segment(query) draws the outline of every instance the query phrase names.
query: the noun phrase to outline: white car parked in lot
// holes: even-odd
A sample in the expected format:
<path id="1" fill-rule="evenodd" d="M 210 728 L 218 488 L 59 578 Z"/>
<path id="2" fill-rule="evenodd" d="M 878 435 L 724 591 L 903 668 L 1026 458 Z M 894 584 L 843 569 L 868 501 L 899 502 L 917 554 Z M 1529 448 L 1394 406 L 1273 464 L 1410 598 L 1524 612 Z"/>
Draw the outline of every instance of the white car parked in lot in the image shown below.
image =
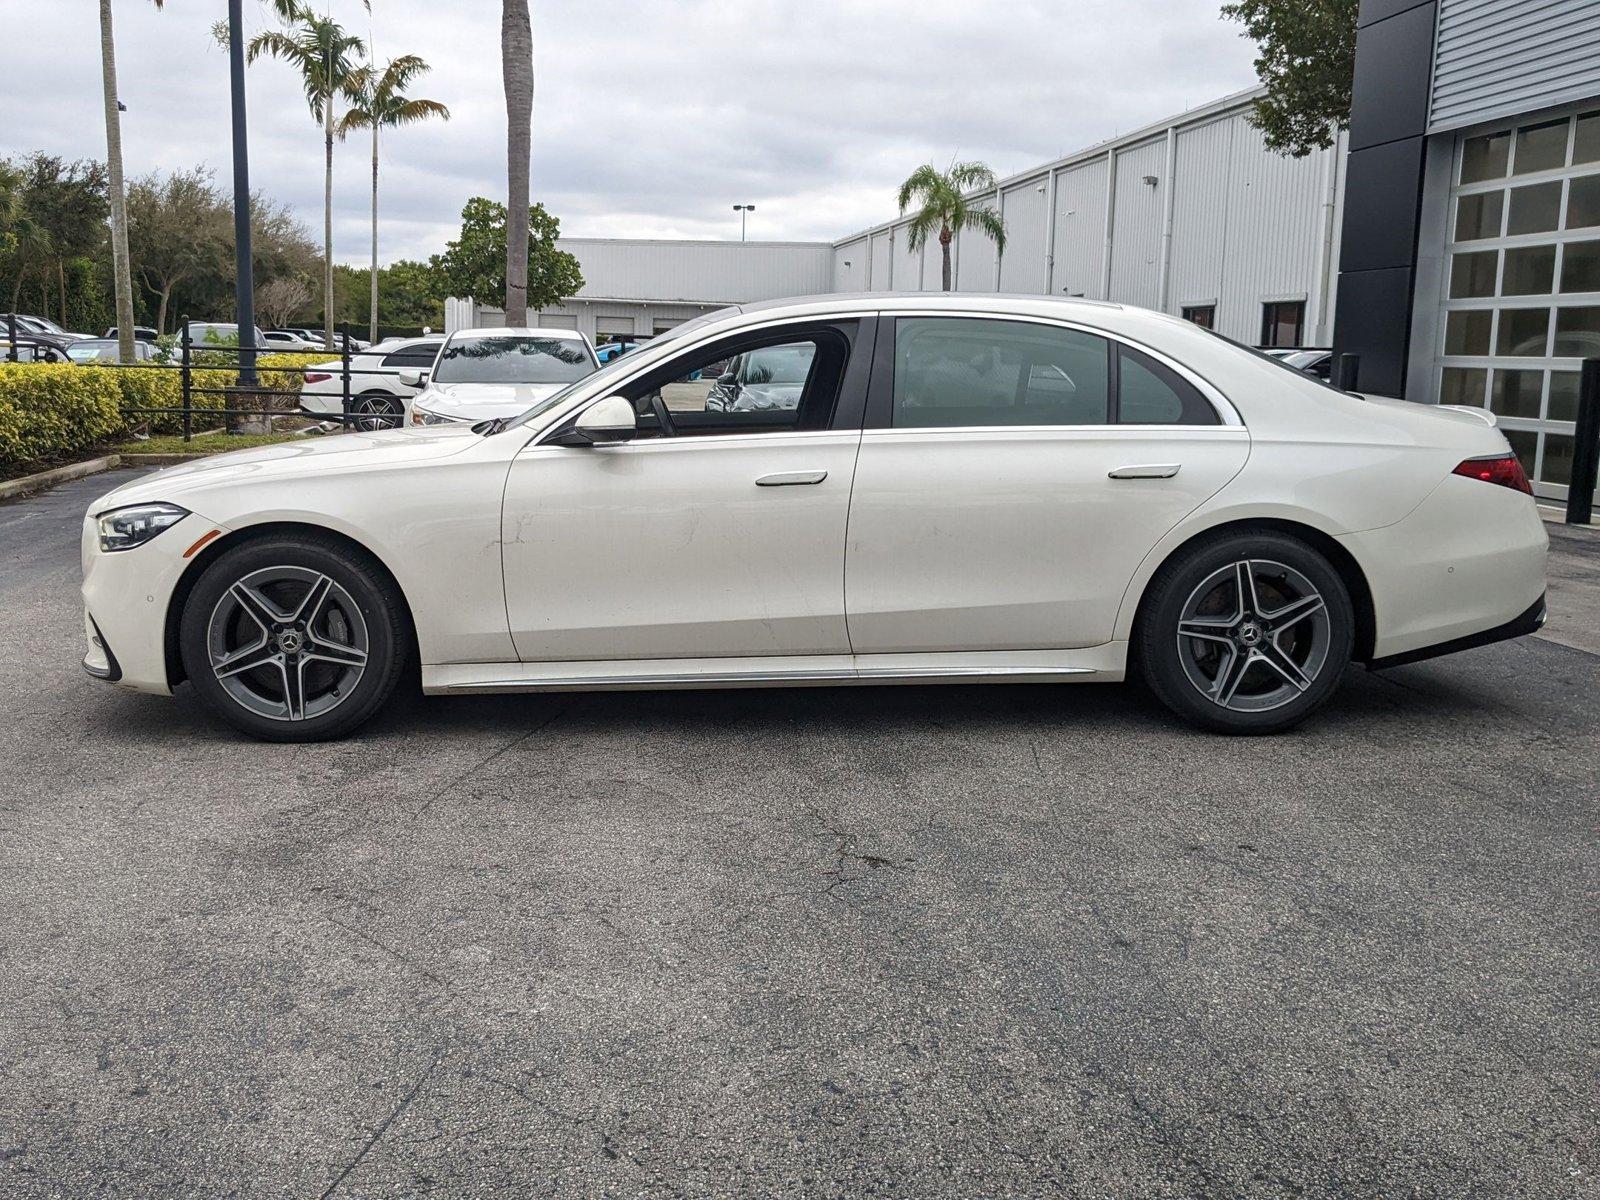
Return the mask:
<path id="1" fill-rule="evenodd" d="M 351 427 L 367 432 L 398 427 L 403 423 L 406 402 L 422 387 L 415 373 L 430 370 L 444 339 L 443 335 L 385 341 L 350 356 L 351 412 L 358 415 Z M 312 415 L 340 414 L 343 410 L 344 389 L 343 362 L 339 359 L 307 365 L 300 393 L 300 409 Z"/>
<path id="2" fill-rule="evenodd" d="M 426 386 L 407 402 L 409 424 L 420 425 L 480 421 L 517 415 L 599 368 L 593 347 L 584 336 L 571 330 L 524 328 L 486 328 L 458 331 L 447 338 L 430 370 L 402 373 L 403 381 Z"/>
<path id="3" fill-rule="evenodd" d="M 1543 621 L 1547 538 L 1520 466 L 1489 413 L 1351 396 L 1179 319 L 1107 303 L 993 295 L 834 296 L 724 310 L 619 359 L 511 419 L 345 436 L 239 452 L 137 479 L 94 502 L 82 528 L 89 672 L 139 692 L 166 693 L 186 679 L 221 716 L 255 736 L 289 741 L 339 736 L 371 717 L 414 661 L 428 693 L 948 681 L 1116 681 L 1136 669 L 1169 707 L 1204 728 L 1255 734 L 1289 728 L 1328 699 L 1351 660 L 1384 667 L 1533 631 Z M 694 407 L 716 387 L 715 365 L 773 346 L 808 360 L 797 404 L 756 409 Z"/>

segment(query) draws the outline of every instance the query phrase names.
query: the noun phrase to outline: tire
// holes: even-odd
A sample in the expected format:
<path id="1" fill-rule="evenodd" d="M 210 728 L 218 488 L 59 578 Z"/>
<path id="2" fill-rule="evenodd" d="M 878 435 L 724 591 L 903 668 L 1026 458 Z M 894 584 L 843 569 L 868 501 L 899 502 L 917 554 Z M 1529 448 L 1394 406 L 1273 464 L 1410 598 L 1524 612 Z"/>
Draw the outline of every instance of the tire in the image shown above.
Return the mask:
<path id="1" fill-rule="evenodd" d="M 379 391 L 367 391 L 354 396 L 351 401 L 351 414 L 358 418 L 349 424 L 358 431 L 373 432 L 400 427 L 403 420 L 404 402 L 388 393 Z"/>
<path id="2" fill-rule="evenodd" d="M 1149 687 L 1174 712 L 1200 728 L 1232 734 L 1270 734 L 1294 727 L 1327 701 L 1338 687 L 1353 650 L 1355 619 L 1348 591 L 1338 572 L 1311 546 L 1289 535 L 1265 531 L 1220 534 L 1197 542 L 1163 565 L 1151 581 L 1132 646 Z M 1255 604 L 1238 604 L 1247 576 L 1254 593 Z"/>
<path id="3" fill-rule="evenodd" d="M 321 741 L 342 736 L 369 720 L 390 697 L 410 658 L 411 634 L 406 607 L 395 583 L 366 555 L 335 538 L 310 534 L 263 537 L 227 550 L 206 567 L 187 600 L 179 626 L 179 647 L 187 677 L 209 709 L 240 730 L 262 740 L 285 742 Z"/>

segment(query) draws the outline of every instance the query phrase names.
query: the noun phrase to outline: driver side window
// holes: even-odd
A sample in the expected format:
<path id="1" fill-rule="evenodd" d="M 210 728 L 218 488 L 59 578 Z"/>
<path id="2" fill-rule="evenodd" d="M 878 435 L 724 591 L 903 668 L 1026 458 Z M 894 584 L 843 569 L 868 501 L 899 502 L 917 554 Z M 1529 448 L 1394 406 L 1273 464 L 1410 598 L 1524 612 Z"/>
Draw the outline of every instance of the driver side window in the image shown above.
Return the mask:
<path id="1" fill-rule="evenodd" d="M 826 428 L 850 349 L 850 340 L 839 327 L 817 329 L 772 331 L 759 337 L 727 341 L 689 353 L 654 372 L 623 393 L 633 402 L 642 437 L 764 433 Z"/>

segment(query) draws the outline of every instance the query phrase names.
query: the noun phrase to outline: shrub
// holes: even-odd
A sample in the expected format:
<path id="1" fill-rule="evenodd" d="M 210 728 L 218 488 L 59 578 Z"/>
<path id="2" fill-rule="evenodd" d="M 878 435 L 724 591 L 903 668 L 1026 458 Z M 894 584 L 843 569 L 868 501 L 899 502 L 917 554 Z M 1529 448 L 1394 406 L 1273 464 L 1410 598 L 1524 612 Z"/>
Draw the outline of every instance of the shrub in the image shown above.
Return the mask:
<path id="1" fill-rule="evenodd" d="M 54 458 L 93 446 L 120 431 L 124 424 L 120 411 L 121 392 L 114 380 L 104 371 L 64 364 L 0 365 L 0 467 Z"/>
<path id="2" fill-rule="evenodd" d="M 146 408 L 182 408 L 181 374 L 177 369 L 56 364 L 0 364 L 0 466 L 54 458 L 101 443 L 138 426 L 155 435 L 179 433 L 182 429 L 182 412 L 140 413 L 125 410 Z M 224 420 L 217 411 L 229 405 L 293 410 L 297 405 L 293 395 L 252 397 L 198 392 L 193 395 L 195 431 L 218 428 Z M 263 354 L 258 360 L 259 381 L 265 390 L 299 393 L 301 375 L 283 369 L 302 367 L 304 356 Z M 210 368 L 191 372 L 195 388 L 233 387 L 237 372 Z"/>

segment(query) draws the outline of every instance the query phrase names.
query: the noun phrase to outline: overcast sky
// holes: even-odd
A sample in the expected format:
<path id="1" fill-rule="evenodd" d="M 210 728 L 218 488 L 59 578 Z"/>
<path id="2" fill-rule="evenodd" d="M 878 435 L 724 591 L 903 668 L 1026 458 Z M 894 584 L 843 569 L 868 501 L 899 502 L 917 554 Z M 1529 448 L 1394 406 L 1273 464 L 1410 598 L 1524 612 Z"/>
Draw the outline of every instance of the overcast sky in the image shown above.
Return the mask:
<path id="1" fill-rule="evenodd" d="M 1252 46 L 1217 15 L 1221 0 L 532 0 L 536 73 L 532 194 L 560 218 L 566 235 L 632 237 L 738 237 L 734 202 L 753 202 L 752 239 L 833 239 L 892 216 L 895 185 L 922 161 L 980 158 L 1003 176 L 1253 85 Z M 420 53 L 434 68 L 415 91 L 449 105 L 453 120 L 394 132 L 384 144 L 382 258 L 426 257 L 455 232 L 462 203 L 473 194 L 504 198 L 504 109 L 499 70 L 499 0 L 373 0 L 376 57 Z M 163 12 L 144 0 L 115 0 L 126 165 L 130 175 L 207 164 L 228 184 L 230 157 L 226 55 L 212 43 L 208 27 L 227 10 L 222 0 L 168 0 Z M 105 156 L 96 7 L 94 0 L 0 0 L 0 27 L 21 40 L 0 53 L 0 157 L 39 150 L 70 157 Z M 252 185 L 292 207 L 321 240 L 321 138 L 288 67 L 264 59 L 248 73 Z M 336 149 L 335 254 L 342 261 L 366 261 L 369 142 L 354 141 Z M 360 0 L 316 0 L 363 37 L 369 24 Z M 245 0 L 252 31 L 272 23 L 260 0 Z"/>

